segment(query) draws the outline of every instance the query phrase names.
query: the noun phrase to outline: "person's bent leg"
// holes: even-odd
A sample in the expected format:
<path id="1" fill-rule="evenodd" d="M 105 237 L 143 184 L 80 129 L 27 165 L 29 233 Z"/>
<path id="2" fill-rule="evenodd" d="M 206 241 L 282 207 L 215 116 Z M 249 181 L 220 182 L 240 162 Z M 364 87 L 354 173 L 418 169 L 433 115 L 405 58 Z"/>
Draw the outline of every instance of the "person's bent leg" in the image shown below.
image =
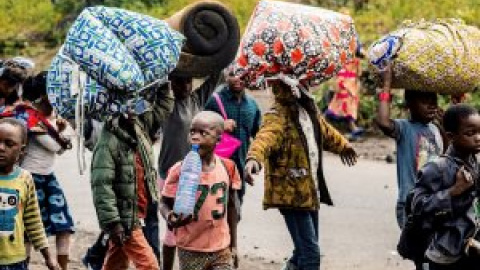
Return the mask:
<path id="1" fill-rule="evenodd" d="M 318 215 L 317 211 L 300 211 L 294 211 L 295 213 L 297 229 L 297 244 L 296 248 L 298 253 L 298 268 L 302 270 L 320 270 L 320 261 L 321 261 L 319 244 L 318 235 Z"/>
<path id="2" fill-rule="evenodd" d="M 62 270 L 67 270 L 68 268 L 69 257 L 70 251 L 71 233 L 69 232 L 61 232 L 56 235 L 57 260 Z"/>
<path id="3" fill-rule="evenodd" d="M 135 269 L 140 270 L 159 270 L 159 264 L 157 259 L 154 253 L 152 248 L 147 241 L 141 229 L 133 229 L 129 238 L 124 244 L 123 249 L 126 255 L 130 261 L 132 261 L 135 266 Z"/>
<path id="4" fill-rule="evenodd" d="M 175 259 L 176 251 L 176 241 L 175 236 L 173 232 L 167 228 L 164 237 L 162 241 L 163 242 L 162 251 L 162 265 L 163 270 L 173 270 L 173 267 Z"/>
<path id="5" fill-rule="evenodd" d="M 173 270 L 173 267 L 175 259 L 176 251 L 176 247 L 174 246 L 169 246 L 164 244 L 162 247 L 162 265 L 163 270 Z"/>
<path id="6" fill-rule="evenodd" d="M 299 263 L 298 248 L 297 248 L 301 243 L 297 241 L 299 240 L 298 235 L 298 227 L 295 212 L 295 210 L 280 210 L 281 213 L 284 218 L 285 222 L 293 243 L 294 245 L 294 249 L 291 256 L 286 263 L 283 269 L 288 270 L 294 270 L 298 268 Z"/>
<path id="7" fill-rule="evenodd" d="M 74 232 L 74 224 L 65 195 L 54 173 L 51 174 L 42 176 L 45 182 L 44 183 L 43 191 L 45 192 L 45 200 L 48 201 L 46 208 L 48 213 L 48 222 L 49 226 L 46 226 L 47 235 L 56 235 L 57 260 L 62 270 L 66 270 L 68 266 L 71 234 Z"/>

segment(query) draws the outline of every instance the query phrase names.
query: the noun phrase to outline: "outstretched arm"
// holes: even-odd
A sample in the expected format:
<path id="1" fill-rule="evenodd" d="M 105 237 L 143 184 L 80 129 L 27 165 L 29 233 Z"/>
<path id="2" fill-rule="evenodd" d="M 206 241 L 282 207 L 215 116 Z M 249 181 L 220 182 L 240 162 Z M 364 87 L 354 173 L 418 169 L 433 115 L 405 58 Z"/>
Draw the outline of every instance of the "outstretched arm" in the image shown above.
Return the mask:
<path id="1" fill-rule="evenodd" d="M 286 117 L 274 108 L 265 114 L 264 121 L 254 139 L 247 155 L 247 161 L 244 173 L 246 178 L 245 181 L 251 185 L 255 184 L 253 175 L 256 175 L 260 171 L 262 166 L 261 164 L 265 162 L 272 151 L 281 147 L 282 147 L 283 136 L 284 132 Z"/>
<path id="2" fill-rule="evenodd" d="M 323 149 L 330 152 L 337 154 L 341 154 L 342 152 L 349 144 L 346 138 L 335 128 L 327 122 L 323 116 L 319 115 L 319 119 L 321 131 L 323 145 Z"/>
<path id="3" fill-rule="evenodd" d="M 324 149 L 333 153 L 341 155 L 340 156 L 343 164 L 350 166 L 356 164 L 358 156 L 353 148 L 343 136 L 320 115 L 319 116 L 323 146 Z"/>
<path id="4" fill-rule="evenodd" d="M 284 130 L 286 122 L 285 116 L 278 111 L 275 108 L 265 114 L 263 122 L 250 147 L 249 151 L 247 155 L 247 159 L 252 159 L 262 163 L 264 162 L 272 151 L 273 150 L 281 147 L 281 143 L 283 139 Z"/>

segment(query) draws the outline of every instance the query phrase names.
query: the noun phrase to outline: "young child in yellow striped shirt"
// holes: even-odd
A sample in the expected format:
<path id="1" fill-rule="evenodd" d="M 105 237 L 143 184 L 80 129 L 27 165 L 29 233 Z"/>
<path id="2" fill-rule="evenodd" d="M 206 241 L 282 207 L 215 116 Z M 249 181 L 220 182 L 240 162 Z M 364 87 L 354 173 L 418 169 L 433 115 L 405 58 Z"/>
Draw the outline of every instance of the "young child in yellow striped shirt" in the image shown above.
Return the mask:
<path id="1" fill-rule="evenodd" d="M 17 166 L 18 162 L 24 150 L 27 139 L 27 132 L 25 126 L 19 120 L 8 118 L 0 119 L 0 251 L 0 270 L 23 270 L 28 269 L 27 258 L 24 241 L 25 233 L 35 248 L 40 251 L 49 270 L 58 270 L 60 269 L 57 263 L 50 254 L 37 200 L 36 195 L 34 182 L 30 173 Z"/>

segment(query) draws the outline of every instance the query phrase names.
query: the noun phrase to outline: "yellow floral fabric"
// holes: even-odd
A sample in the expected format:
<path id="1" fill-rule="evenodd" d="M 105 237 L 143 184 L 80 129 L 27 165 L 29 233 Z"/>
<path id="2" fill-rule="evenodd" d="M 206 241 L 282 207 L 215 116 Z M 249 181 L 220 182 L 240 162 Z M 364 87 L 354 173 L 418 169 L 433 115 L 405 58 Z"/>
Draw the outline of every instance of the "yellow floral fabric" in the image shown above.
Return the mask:
<path id="1" fill-rule="evenodd" d="M 393 60 L 393 68 L 394 74 L 393 87 L 434 92 L 446 94 L 458 94 L 471 91 L 480 86 L 480 29 L 467 25 L 460 20 L 452 19 L 441 19 L 433 21 L 422 20 L 417 22 L 408 21 L 403 23 L 400 29 L 388 35 L 401 37 L 402 43 L 397 55 Z"/>

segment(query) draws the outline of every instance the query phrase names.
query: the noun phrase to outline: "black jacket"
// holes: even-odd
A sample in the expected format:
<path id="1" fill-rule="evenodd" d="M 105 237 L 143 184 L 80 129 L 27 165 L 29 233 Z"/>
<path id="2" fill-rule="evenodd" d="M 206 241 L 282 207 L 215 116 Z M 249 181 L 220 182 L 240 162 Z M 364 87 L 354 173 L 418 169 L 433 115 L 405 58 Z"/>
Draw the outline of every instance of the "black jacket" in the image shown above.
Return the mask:
<path id="1" fill-rule="evenodd" d="M 434 161 L 428 163 L 418 172 L 418 180 L 413 191 L 413 200 L 411 205 L 413 213 L 422 217 L 423 227 L 432 229 L 432 239 L 425 254 L 427 258 L 437 263 L 444 264 L 454 263 L 462 257 L 465 246 L 465 240 L 469 238 L 473 233 L 475 228 L 475 219 L 473 207 L 473 203 L 475 196 L 475 188 L 473 187 L 459 196 L 453 197 L 449 194 L 449 188 L 455 184 L 456 180 L 456 173 L 462 165 L 470 172 L 476 181 L 479 181 L 479 167 L 475 156 L 470 156 L 468 163 L 460 159 L 451 145 L 445 155 L 438 158 Z"/>

